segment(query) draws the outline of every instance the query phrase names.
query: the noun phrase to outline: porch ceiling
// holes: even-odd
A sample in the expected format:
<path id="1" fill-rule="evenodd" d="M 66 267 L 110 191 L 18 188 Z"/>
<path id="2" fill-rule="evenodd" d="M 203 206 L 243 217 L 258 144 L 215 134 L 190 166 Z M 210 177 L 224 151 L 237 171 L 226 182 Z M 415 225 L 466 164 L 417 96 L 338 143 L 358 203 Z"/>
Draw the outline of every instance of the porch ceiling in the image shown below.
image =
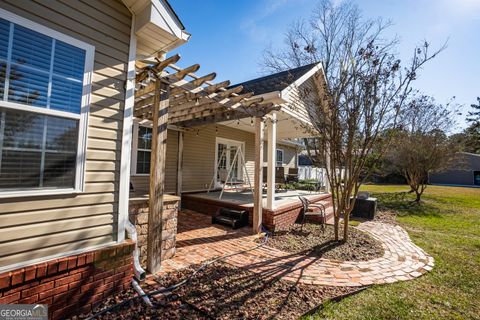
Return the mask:
<path id="1" fill-rule="evenodd" d="M 138 88 L 135 94 L 135 105 L 134 116 L 143 119 L 152 119 L 152 108 L 155 98 L 155 81 L 161 81 L 169 85 L 170 91 L 169 100 L 168 123 L 182 127 L 189 127 L 230 120 L 252 117 L 262 117 L 274 110 L 281 109 L 272 103 L 265 103 L 263 98 L 252 98 L 253 93 L 249 92 L 240 94 L 244 87 L 240 86 L 226 89 L 230 82 L 226 81 L 215 83 L 210 82 L 216 77 L 216 73 L 212 73 L 199 77 L 195 73 L 200 67 L 199 63 L 183 69 L 174 64 L 181 58 L 178 54 L 163 60 L 156 59 L 152 62 L 139 61 L 136 63 L 137 69 L 136 79 Z"/>
<path id="2" fill-rule="evenodd" d="M 313 137 L 314 133 L 312 130 L 311 125 L 305 123 L 296 117 L 292 116 L 281 110 L 277 112 L 277 140 L 287 139 L 288 138 L 304 138 Z M 225 121 L 220 123 L 220 124 L 239 129 L 245 131 L 253 133 L 255 132 L 255 125 L 254 127 L 249 119 L 248 121 L 242 120 L 238 121 L 235 120 L 231 121 Z"/>

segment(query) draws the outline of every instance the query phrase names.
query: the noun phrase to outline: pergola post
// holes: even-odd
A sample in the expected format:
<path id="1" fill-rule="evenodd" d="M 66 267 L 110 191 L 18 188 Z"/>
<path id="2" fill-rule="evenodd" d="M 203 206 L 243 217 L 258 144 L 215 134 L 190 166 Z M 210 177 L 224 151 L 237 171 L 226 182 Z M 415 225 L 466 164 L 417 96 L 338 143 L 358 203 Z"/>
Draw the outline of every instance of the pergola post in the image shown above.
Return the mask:
<path id="1" fill-rule="evenodd" d="M 275 188 L 275 184 L 276 162 L 276 127 L 277 123 L 276 116 L 276 112 L 272 112 L 268 127 L 268 147 L 267 182 L 267 209 L 274 210 Z"/>
<path id="2" fill-rule="evenodd" d="M 254 233 L 261 233 L 262 218 L 263 196 L 262 190 L 263 178 L 263 151 L 264 129 L 264 123 L 262 117 L 255 117 L 255 151 L 254 174 L 254 200 L 253 223 L 253 227 Z"/>
<path id="3" fill-rule="evenodd" d="M 155 96 L 152 108 L 152 133 L 150 171 L 149 202 L 148 228 L 147 251 L 147 268 L 149 272 L 154 273 L 158 272 L 161 266 L 162 227 L 163 199 L 164 190 L 165 170 L 167 130 L 170 86 L 157 78 L 155 85 Z"/>
<path id="4" fill-rule="evenodd" d="M 184 142 L 183 144 L 184 136 L 184 132 L 182 131 L 178 131 L 178 141 L 177 162 L 177 174 L 176 195 L 180 197 L 181 197 L 182 186 L 183 174 L 183 158 Z"/>

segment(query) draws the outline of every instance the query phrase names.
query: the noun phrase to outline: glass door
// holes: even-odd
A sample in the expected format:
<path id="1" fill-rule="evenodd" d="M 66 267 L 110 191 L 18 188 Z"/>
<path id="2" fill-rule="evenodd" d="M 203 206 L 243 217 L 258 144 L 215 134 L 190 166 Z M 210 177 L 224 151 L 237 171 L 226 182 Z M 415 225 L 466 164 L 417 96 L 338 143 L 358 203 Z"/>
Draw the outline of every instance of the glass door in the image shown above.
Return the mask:
<path id="1" fill-rule="evenodd" d="M 226 182 L 236 182 L 242 180 L 242 164 L 243 158 L 241 153 L 236 151 L 240 148 L 243 153 L 243 143 L 234 141 L 223 141 L 221 142 L 217 142 L 217 150 L 216 159 L 215 163 L 217 164 L 216 172 L 217 170 L 217 183 L 222 184 Z M 232 169 L 230 173 L 229 177 L 227 177 L 230 168 Z"/>

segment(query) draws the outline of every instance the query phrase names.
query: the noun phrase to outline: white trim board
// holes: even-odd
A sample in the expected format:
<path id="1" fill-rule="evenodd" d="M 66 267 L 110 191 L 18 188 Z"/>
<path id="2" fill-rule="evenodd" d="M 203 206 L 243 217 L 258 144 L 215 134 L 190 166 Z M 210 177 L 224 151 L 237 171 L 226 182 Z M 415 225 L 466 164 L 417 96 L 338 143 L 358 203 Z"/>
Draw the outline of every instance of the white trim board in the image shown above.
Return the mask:
<path id="1" fill-rule="evenodd" d="M 118 223 L 117 234 L 117 242 L 122 242 L 125 238 L 125 230 L 128 219 L 130 184 L 130 173 L 132 148 L 133 130 L 133 119 L 135 96 L 135 80 L 136 76 L 135 71 L 136 45 L 136 36 L 134 30 L 135 20 L 135 16 L 132 16 L 130 37 L 129 58 L 127 69 L 127 77 L 124 108 L 124 113 L 122 135 L 122 143 L 120 167 L 119 201 Z"/>

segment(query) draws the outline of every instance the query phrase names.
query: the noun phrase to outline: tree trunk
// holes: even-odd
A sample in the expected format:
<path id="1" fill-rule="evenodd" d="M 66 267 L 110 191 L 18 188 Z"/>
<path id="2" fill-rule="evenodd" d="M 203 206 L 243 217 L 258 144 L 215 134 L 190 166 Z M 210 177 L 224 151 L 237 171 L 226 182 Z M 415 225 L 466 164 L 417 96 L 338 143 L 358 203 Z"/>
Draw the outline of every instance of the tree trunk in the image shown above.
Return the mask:
<path id="1" fill-rule="evenodd" d="M 346 242 L 347 242 L 348 238 L 349 224 L 349 220 L 350 214 L 344 214 L 344 228 L 343 241 Z"/>
<path id="2" fill-rule="evenodd" d="M 335 215 L 334 218 L 334 235 L 335 241 L 338 241 L 339 239 L 339 216 Z"/>
<path id="3" fill-rule="evenodd" d="M 415 202 L 415 203 L 419 204 L 421 201 L 421 196 L 423 192 L 419 191 L 417 190 L 419 189 L 415 190 L 416 197 Z"/>

